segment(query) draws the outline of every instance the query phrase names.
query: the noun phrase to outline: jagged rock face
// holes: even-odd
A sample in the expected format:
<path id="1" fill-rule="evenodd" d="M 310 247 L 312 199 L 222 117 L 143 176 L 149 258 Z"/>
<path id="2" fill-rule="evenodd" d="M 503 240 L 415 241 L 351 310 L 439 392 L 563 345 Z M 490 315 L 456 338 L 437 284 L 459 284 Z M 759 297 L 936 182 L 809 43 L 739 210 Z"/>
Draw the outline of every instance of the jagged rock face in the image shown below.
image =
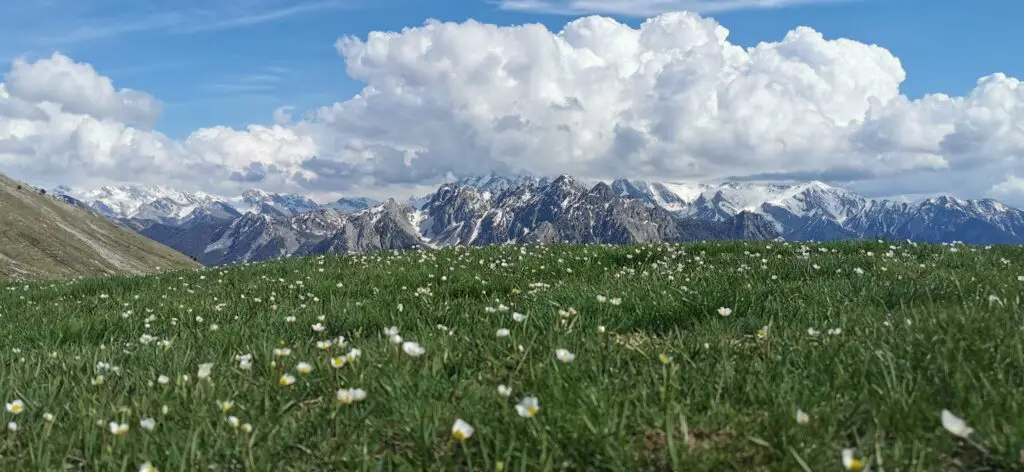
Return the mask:
<path id="1" fill-rule="evenodd" d="M 718 238 L 749 240 L 768 240 L 775 239 L 781 236 L 773 225 L 763 216 L 756 213 L 746 212 L 742 212 L 722 222 L 723 225 L 728 225 L 728 228 L 720 228 L 726 232 Z"/>
<path id="2" fill-rule="evenodd" d="M 465 244 L 472 241 L 477 224 L 491 206 L 477 188 L 452 184 L 446 184 L 441 186 L 432 199 L 422 208 L 427 217 L 427 223 L 423 228 L 427 237 L 441 245 Z"/>
<path id="3" fill-rule="evenodd" d="M 485 239 L 487 245 L 516 240 L 530 233 L 541 223 L 550 222 L 559 230 L 557 220 L 566 213 L 579 197 L 586 193 L 586 188 L 568 176 L 561 176 L 546 185 L 540 186 L 529 184 L 507 190 L 500 195 L 494 205 L 498 210 L 498 214 L 505 220 L 494 226 L 498 229 L 506 229 L 504 233 L 497 233 Z M 572 224 L 570 221 L 562 224 Z"/>
<path id="4" fill-rule="evenodd" d="M 289 248 L 289 240 L 292 235 L 288 230 L 290 225 L 286 224 L 284 220 L 261 214 L 247 213 L 230 224 L 220 236 L 205 247 L 201 256 L 196 255 L 208 265 L 218 265 L 241 261 L 273 259 L 284 255 Z M 292 248 L 297 249 L 298 244 L 292 244 Z"/>
<path id="5" fill-rule="evenodd" d="M 777 234 L 766 220 L 759 219 L 760 226 L 748 229 L 746 225 L 757 225 L 750 218 L 734 232 L 731 218 L 728 226 L 695 221 L 683 225 L 684 220 L 659 207 L 646 205 L 642 201 L 626 196 L 618 196 L 612 187 L 605 183 L 599 183 L 589 190 L 570 177 L 563 176 L 542 187 L 527 184 L 506 190 L 489 205 L 478 205 L 468 217 L 477 217 L 483 209 L 488 208 L 477 221 L 451 220 L 448 227 L 438 227 L 436 217 L 432 230 L 438 235 L 459 234 L 458 238 L 446 237 L 433 241 L 436 245 L 457 244 L 483 245 L 510 242 L 539 243 L 561 242 L 574 243 L 609 243 L 613 244 L 688 241 L 686 240 L 755 237 L 775 238 Z M 476 195 L 464 189 L 447 188 L 443 193 L 449 195 L 457 193 Z"/>
<path id="6" fill-rule="evenodd" d="M 390 200 L 378 207 L 346 216 L 339 228 L 326 238 L 301 251 L 300 255 L 331 253 L 352 253 L 396 249 L 410 249 L 424 246 L 410 219 L 412 211 L 411 207 Z"/>
<path id="7" fill-rule="evenodd" d="M 552 244 L 562 242 L 561 236 L 560 235 L 551 222 L 542 222 L 532 231 L 527 233 L 522 237 L 520 238 L 520 242 L 526 244 Z"/>

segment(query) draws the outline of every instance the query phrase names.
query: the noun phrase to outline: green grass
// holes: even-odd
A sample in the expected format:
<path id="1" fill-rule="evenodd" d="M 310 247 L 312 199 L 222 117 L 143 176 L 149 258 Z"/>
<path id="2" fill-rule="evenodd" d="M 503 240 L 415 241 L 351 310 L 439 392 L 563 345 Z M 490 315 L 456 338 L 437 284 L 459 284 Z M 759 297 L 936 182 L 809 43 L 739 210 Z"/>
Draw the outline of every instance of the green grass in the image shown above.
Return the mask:
<path id="1" fill-rule="evenodd" d="M 674 246 L 599 246 L 501 247 L 312 258 L 143 277 L 78 280 L 72 283 L 16 285 L 0 289 L 0 393 L 6 403 L 20 398 L 27 406 L 21 415 L 0 414 L 18 424 L 17 432 L 0 432 L 0 470 L 136 470 L 147 460 L 163 471 L 210 470 L 461 470 L 555 470 L 815 471 L 842 470 L 840 451 L 849 446 L 875 471 L 1020 470 L 1024 436 L 1024 323 L 1020 302 L 1023 249 L 1016 247 L 977 248 L 899 244 L 873 243 L 811 245 L 803 259 L 799 243 L 715 243 Z M 964 418 L 975 431 L 965 442 L 944 431 L 939 419 L 943 407 Z M 427 350 L 421 357 L 409 357 L 382 332 L 391 325 Z M 334 393 L 342 387 L 364 388 L 368 398 L 354 405 L 339 405 Z M 533 418 L 520 417 L 513 406 L 528 394 L 539 398 L 540 412 Z M 451 437 L 451 426 L 458 417 L 475 426 L 475 434 L 463 445 Z M 363 355 L 339 369 L 328 360 L 356 347 Z M 344 336 L 349 346 L 321 351 L 314 342 Z M 120 368 L 118 374 L 107 369 L 102 385 L 92 385 L 101 361 Z M 114 420 L 131 425 L 127 435 L 113 436 L 106 425 Z M 214 362 L 210 381 L 196 381 L 199 364 Z M 144 334 L 171 341 L 170 348 L 139 342 Z M 234 355 L 253 354 L 252 370 L 240 369 Z M 575 353 L 575 361 L 562 364 L 554 354 L 559 347 Z M 231 428 L 227 414 L 251 425 L 251 433 Z M 298 361 L 311 362 L 316 370 L 303 376 L 293 370 Z M 298 381 L 287 388 L 277 384 L 282 372 L 294 373 Z M 275 347 L 289 346 L 293 353 L 273 364 Z M 809 425 L 796 424 L 797 408 L 810 414 Z M 151 433 L 138 425 L 145 416 L 157 420 Z M 236 402 L 226 415 L 218 409 L 217 399 Z M 511 398 L 497 394 L 499 383 L 512 387 Z M 621 299 L 621 304 L 599 303 L 597 295 Z M 573 307 L 578 313 L 565 319 L 558 311 Z M 522 323 L 512 321 L 512 311 L 528 315 Z M 719 316 L 718 307 L 732 307 L 732 316 Z M 499 327 L 512 331 L 508 338 L 495 337 Z M 172 379 L 166 386 L 154 382 L 161 374 Z M 326 331 L 312 331 L 320 316 Z M 765 339 L 755 334 L 767 324 Z"/>

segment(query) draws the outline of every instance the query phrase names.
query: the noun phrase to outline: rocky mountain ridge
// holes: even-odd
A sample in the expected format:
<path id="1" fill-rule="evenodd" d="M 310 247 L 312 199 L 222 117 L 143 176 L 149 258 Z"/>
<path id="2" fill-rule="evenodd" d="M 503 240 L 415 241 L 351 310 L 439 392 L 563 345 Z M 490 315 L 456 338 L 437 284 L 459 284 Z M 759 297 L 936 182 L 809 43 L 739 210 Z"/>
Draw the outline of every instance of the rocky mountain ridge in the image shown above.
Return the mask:
<path id="1" fill-rule="evenodd" d="M 676 242 L 713 239 L 752 239 L 825 240 L 871 238 L 929 242 L 1024 243 L 1024 212 L 993 200 L 963 200 L 947 196 L 912 202 L 866 198 L 846 189 L 815 181 L 784 185 L 726 182 L 718 185 L 643 181 L 622 179 L 588 185 L 566 174 L 553 179 L 530 176 L 510 177 L 487 175 L 446 183 L 429 195 L 404 201 L 348 197 L 321 206 L 300 196 L 248 191 L 236 199 L 129 186 L 117 193 L 116 188 L 72 194 L 75 199 L 148 236 L 210 265 L 321 253 L 515 243 L 609 243 Z"/>

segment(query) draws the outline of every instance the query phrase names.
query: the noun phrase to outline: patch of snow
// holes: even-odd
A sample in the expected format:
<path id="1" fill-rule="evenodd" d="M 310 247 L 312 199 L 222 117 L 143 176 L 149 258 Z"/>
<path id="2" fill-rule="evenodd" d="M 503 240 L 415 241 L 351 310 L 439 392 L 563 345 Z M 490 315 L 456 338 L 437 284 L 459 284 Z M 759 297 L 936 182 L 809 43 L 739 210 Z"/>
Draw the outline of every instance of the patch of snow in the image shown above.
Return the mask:
<path id="1" fill-rule="evenodd" d="M 435 249 L 439 247 L 431 242 L 434 236 L 430 230 L 433 224 L 433 218 L 428 216 L 427 212 L 421 210 L 417 210 L 409 213 L 409 223 L 416 229 L 418 238 L 427 246 Z"/>
<path id="2" fill-rule="evenodd" d="M 223 236 L 216 241 L 206 246 L 203 253 L 208 253 L 219 250 L 228 250 L 233 242 L 234 240 L 227 231 Z"/>
<path id="3" fill-rule="evenodd" d="M 479 218 L 476 222 L 472 233 L 469 240 L 465 243 L 470 244 L 477 239 L 483 219 L 484 218 Z"/>

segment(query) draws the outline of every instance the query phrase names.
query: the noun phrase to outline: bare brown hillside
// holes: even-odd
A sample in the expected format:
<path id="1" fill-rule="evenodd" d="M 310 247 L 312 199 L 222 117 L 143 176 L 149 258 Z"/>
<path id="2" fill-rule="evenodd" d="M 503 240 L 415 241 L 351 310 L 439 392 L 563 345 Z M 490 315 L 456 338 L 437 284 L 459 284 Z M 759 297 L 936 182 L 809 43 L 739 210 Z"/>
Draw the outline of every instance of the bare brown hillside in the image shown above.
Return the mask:
<path id="1" fill-rule="evenodd" d="M 0 173 L 0 279 L 56 279 L 83 276 L 141 274 L 162 270 L 198 267 L 190 258 L 167 247 L 113 223 L 95 213 L 41 193 L 31 186 L 12 180 Z"/>

